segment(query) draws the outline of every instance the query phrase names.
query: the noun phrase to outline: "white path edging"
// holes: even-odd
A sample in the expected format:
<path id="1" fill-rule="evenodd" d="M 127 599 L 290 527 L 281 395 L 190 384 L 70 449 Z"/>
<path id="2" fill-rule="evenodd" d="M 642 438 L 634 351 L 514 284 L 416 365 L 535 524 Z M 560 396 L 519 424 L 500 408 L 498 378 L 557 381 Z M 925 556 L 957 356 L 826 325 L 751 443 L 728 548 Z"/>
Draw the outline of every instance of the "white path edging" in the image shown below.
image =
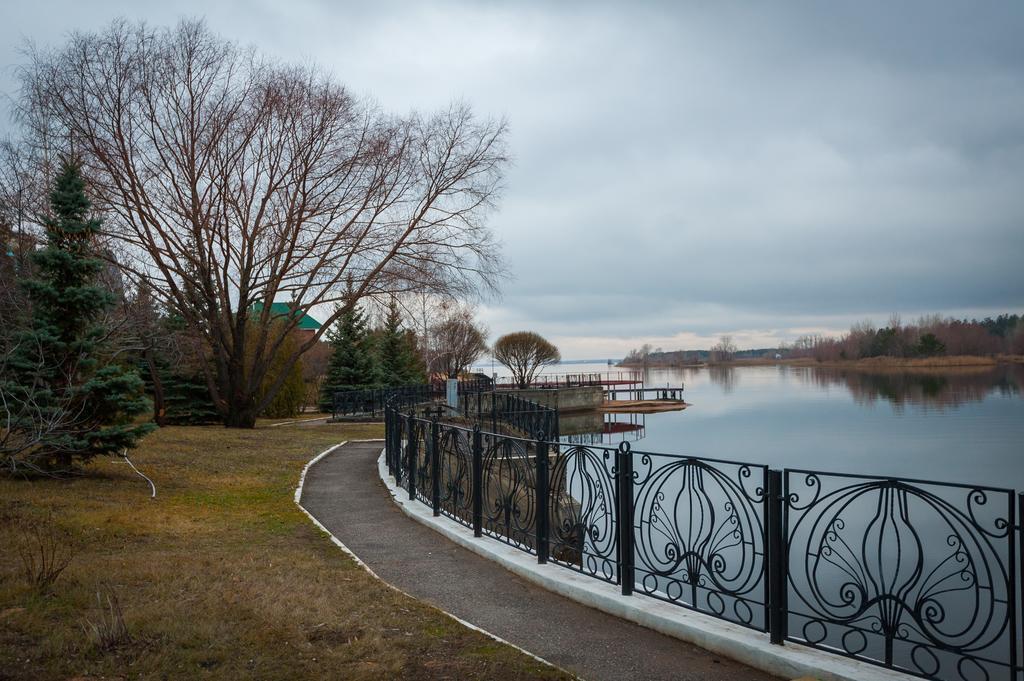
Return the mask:
<path id="1" fill-rule="evenodd" d="M 409 500 L 407 491 L 398 487 L 387 469 L 384 451 L 377 462 L 379 475 L 396 503 L 404 513 L 460 545 L 498 563 L 508 570 L 549 590 L 586 605 L 685 641 L 766 672 L 786 678 L 812 677 L 821 681 L 921 681 L 917 677 L 796 644 L 772 645 L 765 634 L 703 614 L 641 595 L 623 596 L 616 587 L 553 564 L 541 565 L 530 555 L 488 537 L 476 538 L 470 529 L 444 516 L 434 517 L 430 508 L 421 502 Z"/>
<path id="2" fill-rule="evenodd" d="M 328 535 L 331 541 L 359 565 L 363 569 L 374 578 L 380 581 L 390 588 L 405 596 L 415 600 L 420 600 L 382 579 L 352 551 L 301 505 L 302 492 L 307 472 L 315 464 L 325 457 L 349 442 L 381 442 L 380 438 L 359 440 L 343 441 L 326 449 L 312 459 L 303 467 L 294 497 L 295 504 L 300 510 L 315 526 Z M 544 664 L 571 675 L 572 673 L 498 636 L 435 606 L 427 604 L 451 619 L 468 628 L 483 634 L 495 641 L 509 646 Z"/>
<path id="3" fill-rule="evenodd" d="M 331 417 L 328 416 L 319 417 L 304 419 L 298 419 L 275 423 L 268 424 L 268 427 L 277 427 L 296 424 L 309 423 L 320 421 L 325 421 Z"/>

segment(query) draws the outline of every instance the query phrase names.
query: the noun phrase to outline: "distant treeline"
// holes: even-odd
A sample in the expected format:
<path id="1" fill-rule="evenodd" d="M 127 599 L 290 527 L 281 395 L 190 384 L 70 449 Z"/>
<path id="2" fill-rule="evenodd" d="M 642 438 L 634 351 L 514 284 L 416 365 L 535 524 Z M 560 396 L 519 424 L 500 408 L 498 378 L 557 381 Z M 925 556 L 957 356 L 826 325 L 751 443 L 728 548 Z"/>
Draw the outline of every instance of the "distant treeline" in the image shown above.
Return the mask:
<path id="1" fill-rule="evenodd" d="M 783 350 L 776 348 L 763 348 L 732 351 L 727 358 L 723 357 L 721 351 L 715 350 L 688 350 L 666 351 L 659 349 L 645 351 L 641 348 L 631 350 L 622 361 L 620 365 L 629 366 L 653 365 L 666 366 L 679 366 L 696 364 L 727 359 L 751 359 L 774 358 L 776 354 L 781 354 Z"/>
<path id="2" fill-rule="evenodd" d="M 944 318 L 937 315 L 922 318 L 913 324 L 902 324 L 898 316 L 894 316 L 886 327 L 876 328 L 868 322 L 857 323 L 845 334 L 838 338 L 816 335 L 803 336 L 782 351 L 783 356 L 789 358 L 811 358 L 821 361 L 882 357 L 911 358 L 950 355 L 961 356 L 965 355 L 988 356 L 999 354 L 1024 354 L 1024 316 L 1016 314 L 1003 314 L 994 318 L 988 317 L 983 320 Z"/>
<path id="3" fill-rule="evenodd" d="M 853 325 L 849 332 L 837 338 L 815 334 L 800 337 L 794 343 L 775 348 L 763 348 L 744 350 L 734 349 L 728 336 L 712 349 L 665 351 L 646 346 L 630 351 L 621 364 L 629 366 L 653 365 L 678 366 L 715 361 L 728 361 L 740 359 L 811 358 L 820 361 L 854 360 L 874 357 L 919 358 L 943 356 L 989 356 L 1001 354 L 1024 355 L 1024 314 L 1003 314 L 994 318 L 988 317 L 982 320 L 946 318 L 936 315 L 921 318 L 916 323 L 904 324 L 896 314 L 885 327 L 877 328 L 868 321 Z"/>

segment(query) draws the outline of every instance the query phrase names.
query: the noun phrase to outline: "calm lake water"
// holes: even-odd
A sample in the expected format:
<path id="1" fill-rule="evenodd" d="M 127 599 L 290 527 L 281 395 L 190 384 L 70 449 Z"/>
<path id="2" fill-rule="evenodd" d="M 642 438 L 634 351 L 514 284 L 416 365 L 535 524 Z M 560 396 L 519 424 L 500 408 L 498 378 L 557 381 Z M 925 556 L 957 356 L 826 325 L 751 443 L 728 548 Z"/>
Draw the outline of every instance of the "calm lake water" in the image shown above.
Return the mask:
<path id="1" fill-rule="evenodd" d="M 648 387 L 685 384 L 686 411 L 643 416 L 643 429 L 625 437 L 635 449 L 769 464 L 773 466 L 878 475 L 887 475 L 994 486 L 1024 491 L 1024 365 L 1011 365 L 992 368 L 950 370 L 938 372 L 868 372 L 804 367 L 770 366 L 694 369 L 650 369 L 644 380 Z M 608 370 L 606 365 L 562 365 L 552 372 L 577 372 Z"/>
<path id="2" fill-rule="evenodd" d="M 990 370 L 965 370 L 936 373 L 874 373 L 806 367 L 769 366 L 765 367 L 713 368 L 689 371 L 649 370 L 647 385 L 684 381 L 686 400 L 694 405 L 684 411 L 646 417 L 646 436 L 637 448 L 745 460 L 781 467 L 815 468 L 843 472 L 911 477 L 1024 489 L 1024 366 L 1000 367 Z"/>

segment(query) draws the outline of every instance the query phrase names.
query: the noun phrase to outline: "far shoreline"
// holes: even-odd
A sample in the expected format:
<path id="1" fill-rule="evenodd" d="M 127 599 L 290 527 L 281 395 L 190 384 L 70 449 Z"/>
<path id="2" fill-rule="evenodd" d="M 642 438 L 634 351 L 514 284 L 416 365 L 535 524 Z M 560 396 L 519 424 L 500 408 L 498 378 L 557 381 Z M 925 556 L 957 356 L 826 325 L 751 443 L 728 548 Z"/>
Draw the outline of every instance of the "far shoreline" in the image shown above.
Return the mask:
<path id="1" fill-rule="evenodd" d="M 713 367 L 776 366 L 833 368 L 852 370 L 906 370 L 923 369 L 927 370 L 944 369 L 985 369 L 1001 365 L 1016 364 L 1024 364 L 1024 355 L 1006 355 L 986 356 L 961 355 L 918 358 L 876 357 L 853 360 L 818 360 L 811 358 L 778 359 L 766 358 L 745 358 L 728 361 L 678 362 L 666 362 L 650 361 L 645 364 L 641 362 L 620 362 L 617 367 L 634 369 L 667 368 L 694 369 Z"/>

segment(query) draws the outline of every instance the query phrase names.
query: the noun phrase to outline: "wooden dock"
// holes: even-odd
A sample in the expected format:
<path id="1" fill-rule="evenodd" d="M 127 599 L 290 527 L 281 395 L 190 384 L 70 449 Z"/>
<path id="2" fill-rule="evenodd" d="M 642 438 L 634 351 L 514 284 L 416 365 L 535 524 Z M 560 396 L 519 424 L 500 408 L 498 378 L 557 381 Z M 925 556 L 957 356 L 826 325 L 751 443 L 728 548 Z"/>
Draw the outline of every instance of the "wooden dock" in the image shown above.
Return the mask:
<path id="1" fill-rule="evenodd" d="M 649 414 L 682 410 L 690 405 L 681 400 L 649 399 L 651 400 L 605 400 L 599 411 L 606 413 L 626 413 Z"/>

